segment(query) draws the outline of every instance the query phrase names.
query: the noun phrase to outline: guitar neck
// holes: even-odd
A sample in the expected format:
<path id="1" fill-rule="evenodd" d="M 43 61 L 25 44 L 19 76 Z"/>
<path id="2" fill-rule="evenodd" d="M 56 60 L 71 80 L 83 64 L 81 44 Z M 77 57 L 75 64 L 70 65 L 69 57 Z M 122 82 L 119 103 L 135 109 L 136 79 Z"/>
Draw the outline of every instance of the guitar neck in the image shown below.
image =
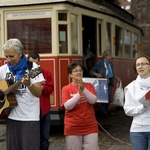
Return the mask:
<path id="1" fill-rule="evenodd" d="M 41 67 L 37 67 L 39 68 L 35 68 L 29 71 L 28 76 L 28 77 L 33 78 L 40 74 L 42 72 Z M 4 91 L 3 92 L 5 96 L 15 89 L 21 82 L 21 78 L 20 80 L 16 82 L 12 85 L 9 86 L 8 89 L 7 89 Z M 25 74 L 25 76 L 26 76 L 26 75 Z"/>
<path id="2" fill-rule="evenodd" d="M 4 91 L 4 94 L 5 96 L 15 89 L 21 82 L 21 80 L 20 80 L 16 82 L 12 85 L 10 85 L 8 89 Z"/>

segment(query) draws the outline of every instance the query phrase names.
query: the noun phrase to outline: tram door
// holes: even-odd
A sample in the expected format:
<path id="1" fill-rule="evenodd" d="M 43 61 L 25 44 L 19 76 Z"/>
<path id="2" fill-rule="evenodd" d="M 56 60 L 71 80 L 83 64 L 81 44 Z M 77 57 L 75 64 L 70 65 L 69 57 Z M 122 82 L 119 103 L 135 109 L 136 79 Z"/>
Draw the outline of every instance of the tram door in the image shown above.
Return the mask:
<path id="1" fill-rule="evenodd" d="M 84 54 L 83 60 L 84 68 L 85 68 L 84 72 L 84 76 L 87 77 L 89 76 L 88 72 L 93 66 L 96 63 L 97 59 L 97 49 L 96 44 L 97 46 L 96 33 L 96 19 L 88 16 L 84 16 L 83 14 L 82 19 L 82 25 L 83 33 L 82 31 L 83 38 L 82 36 L 83 50 L 83 56 Z"/>

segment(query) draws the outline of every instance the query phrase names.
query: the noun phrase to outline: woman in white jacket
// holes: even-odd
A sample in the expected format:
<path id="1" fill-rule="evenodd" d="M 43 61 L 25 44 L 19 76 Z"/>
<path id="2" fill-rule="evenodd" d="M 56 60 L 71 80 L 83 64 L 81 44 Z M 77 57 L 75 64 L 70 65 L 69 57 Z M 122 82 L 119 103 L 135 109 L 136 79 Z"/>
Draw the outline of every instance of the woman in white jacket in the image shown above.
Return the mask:
<path id="1" fill-rule="evenodd" d="M 139 56 L 135 61 L 134 68 L 137 74 L 137 78 L 125 87 L 124 91 L 125 93 L 125 99 L 124 110 L 126 114 L 126 115 L 131 116 L 133 117 L 132 126 L 131 124 L 130 133 L 130 140 L 133 147 L 133 150 L 150 150 L 150 59 L 146 56 Z"/>

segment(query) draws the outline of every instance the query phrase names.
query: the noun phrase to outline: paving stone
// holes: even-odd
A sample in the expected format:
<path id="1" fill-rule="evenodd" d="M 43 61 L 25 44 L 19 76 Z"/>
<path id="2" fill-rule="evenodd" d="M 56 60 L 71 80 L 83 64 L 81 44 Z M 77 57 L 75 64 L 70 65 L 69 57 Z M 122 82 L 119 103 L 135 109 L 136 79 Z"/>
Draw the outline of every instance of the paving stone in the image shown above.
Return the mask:
<path id="1" fill-rule="evenodd" d="M 129 139 L 129 131 L 132 119 L 131 118 L 126 116 L 123 111 L 122 109 L 121 109 L 114 111 L 115 115 L 111 116 L 106 119 L 100 120 L 98 120 L 100 132 L 99 130 L 99 144 L 100 150 L 132 150 L 131 145 Z M 61 126 L 51 126 L 51 131 L 49 140 L 50 144 L 49 150 L 66 150 L 65 142 L 65 138 L 63 134 L 63 127 Z M 1 122 L 3 123 L 0 122 L 0 150 L 6 150 L 6 127 L 5 123 Z"/>

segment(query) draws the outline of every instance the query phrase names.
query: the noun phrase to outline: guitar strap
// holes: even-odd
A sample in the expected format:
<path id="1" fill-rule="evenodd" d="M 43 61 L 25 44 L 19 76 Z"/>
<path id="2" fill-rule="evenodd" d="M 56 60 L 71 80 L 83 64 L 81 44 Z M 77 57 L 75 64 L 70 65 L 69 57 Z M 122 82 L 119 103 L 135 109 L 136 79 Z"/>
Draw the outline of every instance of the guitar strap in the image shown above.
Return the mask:
<path id="1" fill-rule="evenodd" d="M 33 66 L 33 62 L 29 61 L 27 61 L 27 67 L 29 71 L 31 70 Z"/>

